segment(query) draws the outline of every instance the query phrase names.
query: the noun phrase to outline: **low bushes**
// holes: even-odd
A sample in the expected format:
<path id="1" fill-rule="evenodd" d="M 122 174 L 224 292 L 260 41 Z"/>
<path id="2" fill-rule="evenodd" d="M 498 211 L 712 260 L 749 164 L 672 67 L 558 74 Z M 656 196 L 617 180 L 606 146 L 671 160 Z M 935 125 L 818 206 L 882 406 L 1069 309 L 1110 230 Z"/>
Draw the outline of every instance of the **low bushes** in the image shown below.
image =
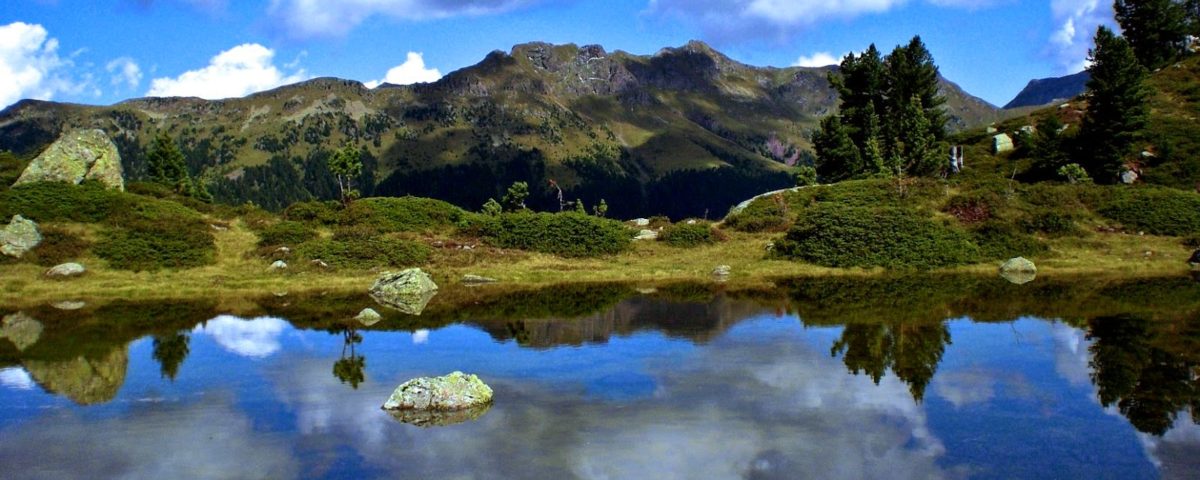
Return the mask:
<path id="1" fill-rule="evenodd" d="M 1184 236 L 1200 232 L 1200 194 L 1166 188 L 1117 188 L 1108 200 L 1101 202 L 1098 213 L 1127 227 L 1158 235 Z"/>
<path id="2" fill-rule="evenodd" d="M 50 267 L 82 257 L 91 245 L 86 241 L 71 233 L 61 229 L 50 227 L 41 228 L 42 241 L 33 249 L 26 254 L 26 259 L 38 265 Z"/>
<path id="3" fill-rule="evenodd" d="M 478 218 L 475 228 L 480 235 L 496 246 L 548 253 L 569 257 L 584 257 L 615 254 L 627 249 L 631 241 L 631 231 L 619 222 L 613 220 L 571 212 L 553 213 L 516 212 Z"/>
<path id="4" fill-rule="evenodd" d="M 393 267 L 403 267 L 419 265 L 426 262 L 430 254 L 430 248 L 422 243 L 402 238 L 393 234 L 383 235 L 335 235 L 334 238 L 312 240 L 303 244 L 298 248 L 298 252 L 302 257 L 312 260 L 320 260 L 334 267 L 363 269 L 380 266 Z"/>
<path id="5" fill-rule="evenodd" d="M 1012 224 L 996 221 L 989 221 L 982 223 L 972 230 L 972 239 L 979 249 L 980 255 L 980 260 L 998 260 L 1021 256 L 1029 257 L 1048 251 L 1048 247 L 1032 236 L 1020 230 Z"/>
<path id="6" fill-rule="evenodd" d="M 289 206 L 283 211 L 282 215 L 285 219 L 298 222 L 312 223 L 329 226 L 338 223 L 341 216 L 342 207 L 337 201 L 308 201 L 306 202 L 298 202 Z"/>
<path id="7" fill-rule="evenodd" d="M 770 231 L 781 231 L 786 229 L 786 208 L 781 196 L 774 198 L 761 198 L 752 202 L 739 212 L 725 219 L 724 226 L 737 231 L 752 233 Z"/>
<path id="8" fill-rule="evenodd" d="M 359 200 L 354 202 L 342 212 L 341 225 L 361 225 L 368 226 L 382 233 L 388 232 L 425 231 L 462 225 L 468 217 L 468 213 L 458 207 L 443 201 L 417 197 L 379 197 Z"/>
<path id="9" fill-rule="evenodd" d="M 937 222 L 916 211 L 894 207 L 872 208 L 831 205 L 819 205 L 804 212 L 783 238 L 777 242 L 774 251 L 780 256 L 830 267 L 933 268 L 971 263 L 979 258 L 979 250 L 967 234 Z"/>
<path id="10" fill-rule="evenodd" d="M 658 236 L 658 240 L 666 243 L 674 247 L 694 247 L 706 244 L 714 244 L 720 240 L 719 234 L 711 225 L 706 222 L 697 222 L 693 224 L 681 223 L 671 225 L 663 229 Z"/>
<path id="11" fill-rule="evenodd" d="M 147 270 L 151 271 L 166 268 L 186 268 L 197 267 L 213 263 L 215 259 L 215 244 L 212 235 L 203 229 L 183 228 L 169 222 L 157 222 L 143 220 L 128 224 L 122 227 L 110 227 L 103 232 L 100 239 L 93 248 L 93 252 L 99 257 L 108 261 L 111 268 L 139 271 Z"/>
<path id="12" fill-rule="evenodd" d="M 311 227 L 305 224 L 298 222 L 285 220 L 267 226 L 256 232 L 259 236 L 258 247 L 281 246 L 289 246 L 294 247 L 317 237 L 317 232 Z"/>

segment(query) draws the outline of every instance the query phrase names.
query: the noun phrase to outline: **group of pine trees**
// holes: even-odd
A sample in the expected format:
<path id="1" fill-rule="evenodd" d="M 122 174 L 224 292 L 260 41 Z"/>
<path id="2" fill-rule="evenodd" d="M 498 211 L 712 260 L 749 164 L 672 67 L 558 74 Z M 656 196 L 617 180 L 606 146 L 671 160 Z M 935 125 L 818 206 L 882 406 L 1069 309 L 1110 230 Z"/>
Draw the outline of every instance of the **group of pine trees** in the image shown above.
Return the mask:
<path id="1" fill-rule="evenodd" d="M 838 92 L 841 100 L 840 113 L 824 118 L 813 140 L 817 156 L 816 171 L 821 181 L 829 182 L 861 177 L 938 174 L 945 163 L 939 143 L 945 138 L 946 115 L 942 108 L 945 100 L 939 93 L 938 72 L 931 55 L 919 37 L 914 37 L 906 46 L 898 46 L 888 55 L 882 56 L 873 43 L 862 55 L 850 54 L 842 60 L 839 71 L 829 73 L 829 81 Z"/>

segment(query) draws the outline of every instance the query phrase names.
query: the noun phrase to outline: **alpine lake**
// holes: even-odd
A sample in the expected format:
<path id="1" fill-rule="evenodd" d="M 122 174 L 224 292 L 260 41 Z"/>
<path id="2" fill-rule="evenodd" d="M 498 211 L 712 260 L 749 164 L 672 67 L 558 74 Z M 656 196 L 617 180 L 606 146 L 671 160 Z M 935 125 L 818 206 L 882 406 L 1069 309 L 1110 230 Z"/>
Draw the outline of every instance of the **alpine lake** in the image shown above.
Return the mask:
<path id="1" fill-rule="evenodd" d="M 777 279 L 766 285 L 741 287 L 719 283 L 646 285 L 574 284 L 550 288 L 445 285 L 418 316 L 379 306 L 363 292 L 326 292 L 147 303 L 89 300 L 0 309 L 0 478 L 407 478 L 674 479 L 1199 478 L 1200 466 L 1200 281 L 1190 277 L 1136 279 L 1040 278 L 1021 286 L 987 276 L 921 276 Z M 454 371 L 476 374 L 496 391 L 491 407 L 457 416 L 412 419 L 379 408 L 396 386 L 413 377 L 443 375 Z M 376 308 L 383 317 L 368 325 L 352 319 L 364 307 Z"/>

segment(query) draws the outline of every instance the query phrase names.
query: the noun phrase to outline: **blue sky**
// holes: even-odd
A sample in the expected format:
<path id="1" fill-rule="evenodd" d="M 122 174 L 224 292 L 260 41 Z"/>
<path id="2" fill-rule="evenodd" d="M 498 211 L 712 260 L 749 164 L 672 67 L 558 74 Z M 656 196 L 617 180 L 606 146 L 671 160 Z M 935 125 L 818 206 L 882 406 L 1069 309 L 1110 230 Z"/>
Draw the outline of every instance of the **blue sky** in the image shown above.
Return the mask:
<path id="1" fill-rule="evenodd" d="M 918 34 L 925 40 L 943 74 L 970 92 L 1000 106 L 1007 102 L 1030 80 L 1080 71 L 1097 24 L 1112 24 L 1111 2 L 1096 0 L 617 0 L 603 2 L 576 0 L 5 0 L 0 15 L 0 109 L 25 97 L 92 104 L 109 104 L 133 97 L 181 95 L 220 98 L 238 96 L 313 77 L 335 76 L 369 83 L 431 81 L 451 71 L 474 64 L 491 51 L 530 41 L 600 45 L 644 55 L 694 39 L 704 40 L 739 61 L 758 66 L 816 65 L 834 63 L 844 54 L 876 43 L 884 52 Z"/>

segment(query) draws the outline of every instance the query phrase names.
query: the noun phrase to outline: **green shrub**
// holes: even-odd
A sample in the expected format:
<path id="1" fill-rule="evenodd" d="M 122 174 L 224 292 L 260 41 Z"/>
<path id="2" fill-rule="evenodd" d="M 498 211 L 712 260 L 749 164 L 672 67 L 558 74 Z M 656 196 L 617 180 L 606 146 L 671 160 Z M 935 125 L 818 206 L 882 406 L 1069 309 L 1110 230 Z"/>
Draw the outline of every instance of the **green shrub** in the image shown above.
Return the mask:
<path id="1" fill-rule="evenodd" d="M 17 214 L 38 222 L 59 221 L 67 221 L 89 223 L 101 222 L 114 213 L 119 211 L 125 196 L 138 197 L 106 189 L 96 182 L 85 182 L 79 186 L 58 182 L 39 182 L 19 185 L 0 193 L 0 217 L 7 218 Z"/>
<path id="2" fill-rule="evenodd" d="M 366 225 L 380 232 L 424 231 L 442 228 L 450 228 L 461 225 L 468 217 L 468 213 L 456 206 L 440 200 L 408 196 L 410 197 L 380 197 L 363 199 L 354 202 L 343 212 L 341 223 L 345 225 Z"/>
<path id="3" fill-rule="evenodd" d="M 334 238 L 312 240 L 301 245 L 298 250 L 299 255 L 310 260 L 321 260 L 334 267 L 361 269 L 376 267 L 404 267 L 420 265 L 427 261 L 430 254 L 430 248 L 422 243 L 402 238 L 393 234 L 386 235 L 352 236 L 338 236 Z"/>
<path id="4" fill-rule="evenodd" d="M 997 221 L 989 221 L 981 224 L 972 231 L 974 243 L 979 247 L 981 260 L 994 260 L 1011 258 L 1017 256 L 1023 256 L 1028 257 L 1045 252 L 1049 249 L 1045 244 L 1011 224 Z"/>
<path id="5" fill-rule="evenodd" d="M 1200 248 L 1200 234 L 1194 234 L 1188 236 L 1184 238 L 1182 242 L 1184 246 L 1192 248 Z"/>
<path id="6" fill-rule="evenodd" d="M 912 210 L 890 207 L 877 208 L 849 207 L 837 205 L 818 205 L 801 215 L 783 238 L 776 242 L 775 254 L 784 257 L 830 267 L 885 267 L 932 268 L 970 263 L 978 259 L 979 251 L 964 232 L 948 227 Z"/>
<path id="7" fill-rule="evenodd" d="M 310 240 L 317 236 L 317 232 L 312 228 L 306 224 L 294 221 L 281 221 L 257 231 L 259 238 L 258 247 L 279 246 L 290 246 L 294 247 Z"/>
<path id="8" fill-rule="evenodd" d="M 211 234 L 205 229 L 183 228 L 171 222 L 156 222 L 141 218 L 122 227 L 111 227 L 103 232 L 100 241 L 92 248 L 95 254 L 108 262 L 111 268 L 139 271 L 147 270 L 152 271 L 164 268 L 191 268 L 213 263 L 215 255 L 215 243 Z"/>
<path id="9" fill-rule="evenodd" d="M 786 229 L 786 211 L 784 202 L 766 198 L 756 200 L 737 213 L 726 218 L 724 222 L 725 226 L 737 231 L 754 233 L 768 231 L 780 231 Z"/>
<path id="10" fill-rule="evenodd" d="M 682 223 L 674 224 L 665 228 L 658 236 L 658 240 L 666 243 L 674 247 L 694 247 L 705 244 L 715 244 L 718 240 L 718 236 L 711 225 L 705 222 L 698 222 L 693 224 Z"/>
<path id="11" fill-rule="evenodd" d="M 631 231 L 619 222 L 603 218 L 569 212 L 554 214 L 549 213 L 516 212 L 478 219 L 478 229 L 480 234 L 495 246 L 549 253 L 569 257 L 582 257 L 615 254 L 625 250 L 631 244 Z"/>
<path id="12" fill-rule="evenodd" d="M 1079 229 L 1076 227 L 1074 214 L 1069 213 L 1058 210 L 1042 209 L 1021 220 L 1019 223 L 1024 230 L 1031 233 L 1038 232 L 1044 233 L 1053 236 L 1060 236 L 1078 233 Z"/>
<path id="13" fill-rule="evenodd" d="M 954 217 L 964 224 L 974 224 L 990 220 L 1003 203 L 1003 199 L 998 194 L 988 191 L 973 191 L 951 197 L 943 209 L 944 212 Z"/>
<path id="14" fill-rule="evenodd" d="M 285 219 L 298 222 L 314 223 L 324 225 L 333 225 L 338 223 L 341 213 L 341 204 L 335 201 L 309 201 L 305 202 L 298 202 L 289 206 L 283 211 L 282 215 Z"/>
<path id="15" fill-rule="evenodd" d="M 38 265 L 50 267 L 82 257 L 90 246 L 90 243 L 64 230 L 52 227 L 41 228 L 42 241 L 33 249 L 29 251 L 23 259 L 34 263 Z"/>
<path id="16" fill-rule="evenodd" d="M 1098 213 L 1127 227 L 1158 235 L 1183 236 L 1200 232 L 1200 194 L 1160 187 L 1150 188 L 1126 188 L 1119 187 L 1110 189 L 1112 196 L 1099 207 Z"/>

